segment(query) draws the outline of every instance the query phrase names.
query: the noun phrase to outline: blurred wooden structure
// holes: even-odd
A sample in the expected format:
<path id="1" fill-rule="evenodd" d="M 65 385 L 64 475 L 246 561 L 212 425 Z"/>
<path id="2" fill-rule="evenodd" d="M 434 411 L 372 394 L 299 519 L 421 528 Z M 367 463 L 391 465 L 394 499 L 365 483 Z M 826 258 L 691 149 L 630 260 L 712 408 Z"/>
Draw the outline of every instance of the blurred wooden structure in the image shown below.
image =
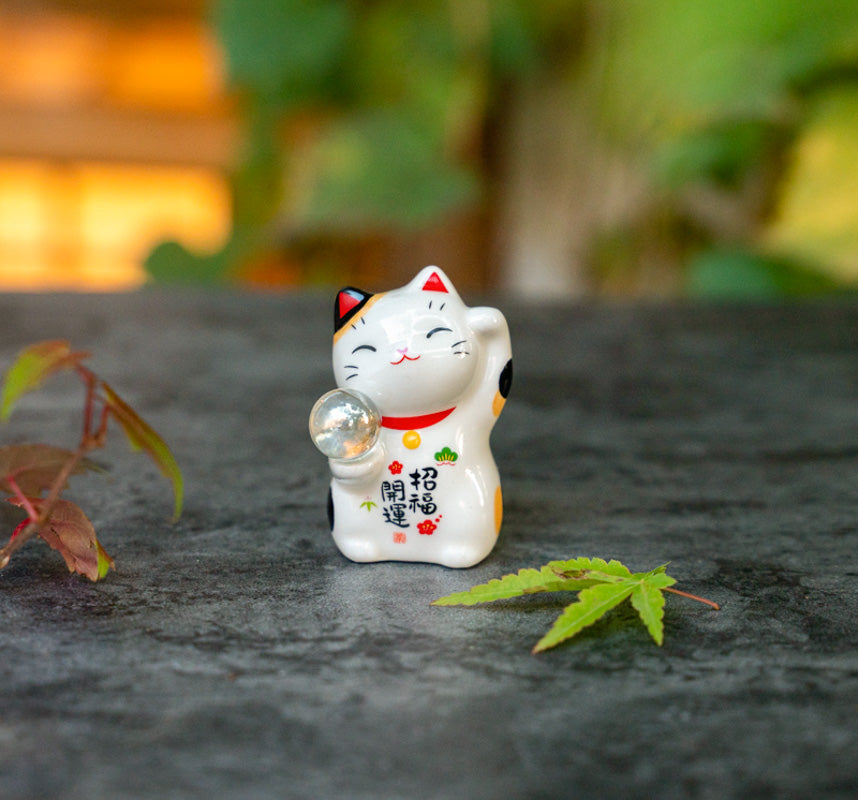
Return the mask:
<path id="1" fill-rule="evenodd" d="M 110 289 L 134 287 L 143 281 L 141 262 L 149 248 L 162 238 L 176 238 L 191 248 L 216 250 L 229 233 L 231 211 L 226 175 L 236 144 L 236 119 L 224 89 L 220 53 L 204 21 L 204 0 L 91 0 L 75 1 L 52 0 L 44 3 L 4 2 L 0 5 L 0 289 Z"/>

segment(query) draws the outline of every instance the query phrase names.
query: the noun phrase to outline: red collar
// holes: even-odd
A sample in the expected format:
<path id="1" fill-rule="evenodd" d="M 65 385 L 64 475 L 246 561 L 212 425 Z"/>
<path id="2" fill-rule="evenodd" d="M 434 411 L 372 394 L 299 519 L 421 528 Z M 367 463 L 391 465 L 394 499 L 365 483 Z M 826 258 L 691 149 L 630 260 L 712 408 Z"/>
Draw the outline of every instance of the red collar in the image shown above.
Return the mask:
<path id="1" fill-rule="evenodd" d="M 449 409 L 433 413 L 422 415 L 405 417 L 383 416 L 381 422 L 382 427 L 398 430 L 413 430 L 428 427 L 441 421 L 450 415 L 455 409 L 455 407 Z"/>

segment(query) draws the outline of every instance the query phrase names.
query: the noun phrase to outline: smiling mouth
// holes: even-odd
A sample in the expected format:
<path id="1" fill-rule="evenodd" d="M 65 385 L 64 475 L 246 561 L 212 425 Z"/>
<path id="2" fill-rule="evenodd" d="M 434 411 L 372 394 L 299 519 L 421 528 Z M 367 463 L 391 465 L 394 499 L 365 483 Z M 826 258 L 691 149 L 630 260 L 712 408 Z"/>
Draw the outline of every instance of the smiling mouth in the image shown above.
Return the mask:
<path id="1" fill-rule="evenodd" d="M 403 354 L 400 359 L 396 361 L 390 362 L 391 365 L 398 365 L 402 363 L 407 360 L 408 361 L 414 361 L 419 360 L 420 356 L 411 357 L 406 354 Z"/>

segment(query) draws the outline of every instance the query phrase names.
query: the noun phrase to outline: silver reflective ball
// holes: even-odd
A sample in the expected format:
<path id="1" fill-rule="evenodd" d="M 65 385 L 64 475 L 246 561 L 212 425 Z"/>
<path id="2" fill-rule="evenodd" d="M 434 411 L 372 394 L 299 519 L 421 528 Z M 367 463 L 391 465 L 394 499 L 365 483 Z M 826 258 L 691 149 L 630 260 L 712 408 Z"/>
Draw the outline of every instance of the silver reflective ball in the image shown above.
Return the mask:
<path id="1" fill-rule="evenodd" d="M 351 460 L 361 457 L 374 445 L 379 436 L 381 417 L 374 405 L 368 398 L 356 392 L 336 388 L 320 397 L 313 407 L 309 420 L 309 430 L 314 443 L 323 454 L 330 458 L 344 460 Z"/>

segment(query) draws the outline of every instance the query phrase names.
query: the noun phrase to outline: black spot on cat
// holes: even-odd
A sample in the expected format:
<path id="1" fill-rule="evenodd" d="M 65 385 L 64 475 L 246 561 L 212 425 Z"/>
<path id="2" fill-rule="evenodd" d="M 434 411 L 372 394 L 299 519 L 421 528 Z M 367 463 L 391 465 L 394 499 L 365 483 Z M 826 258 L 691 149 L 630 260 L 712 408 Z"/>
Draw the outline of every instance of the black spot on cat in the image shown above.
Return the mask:
<path id="1" fill-rule="evenodd" d="M 334 526 L 334 506 L 332 494 L 332 489 L 329 488 L 328 496 L 327 501 L 327 512 L 328 520 L 330 525 L 330 529 L 333 530 Z"/>
<path id="2" fill-rule="evenodd" d="M 334 333 L 336 333 L 354 318 L 367 304 L 373 295 L 355 287 L 345 287 L 338 292 L 334 305 Z"/>
<path id="3" fill-rule="evenodd" d="M 513 370 L 512 359 L 510 359 L 505 366 L 501 373 L 499 380 L 499 391 L 504 400 L 508 397 L 512 383 L 513 375 Z"/>

